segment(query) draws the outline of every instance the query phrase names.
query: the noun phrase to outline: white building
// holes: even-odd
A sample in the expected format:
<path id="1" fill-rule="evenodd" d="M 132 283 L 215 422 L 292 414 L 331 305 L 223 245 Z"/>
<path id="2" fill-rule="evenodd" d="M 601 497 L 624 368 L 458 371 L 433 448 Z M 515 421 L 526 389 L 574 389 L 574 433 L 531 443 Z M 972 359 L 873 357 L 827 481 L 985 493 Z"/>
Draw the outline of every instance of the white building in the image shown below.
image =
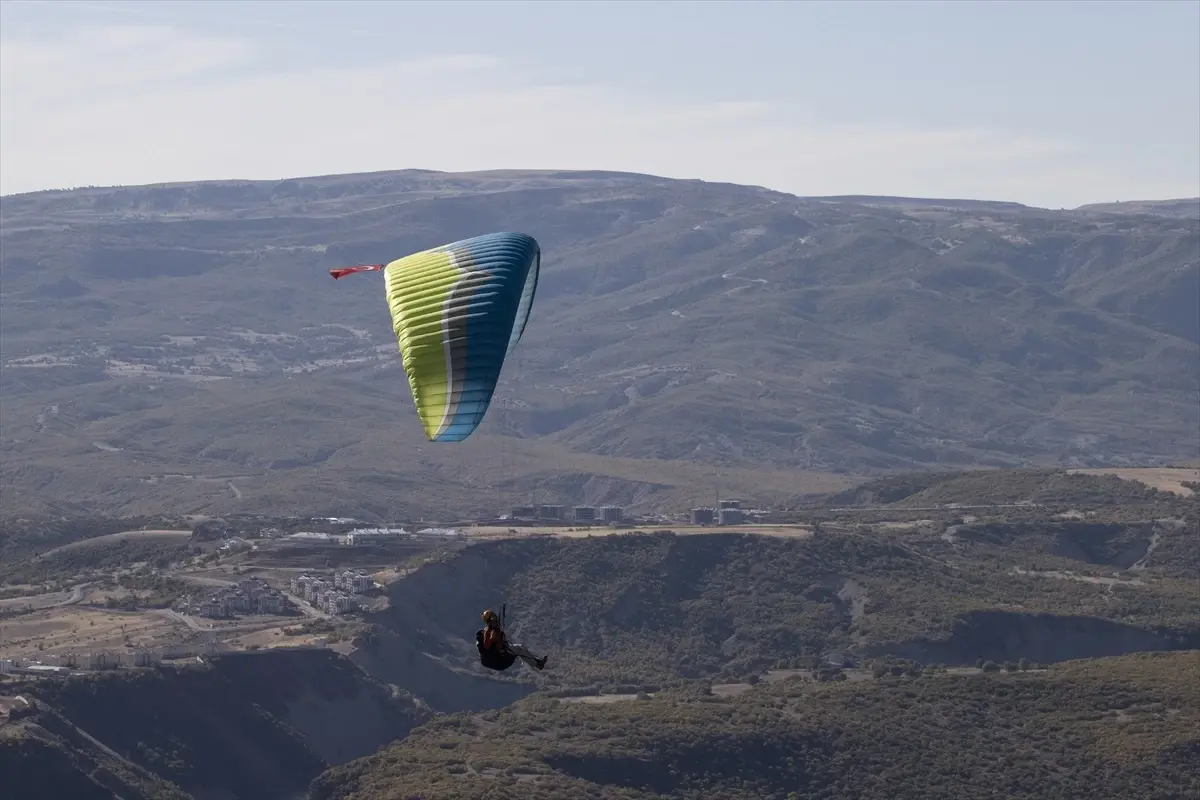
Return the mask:
<path id="1" fill-rule="evenodd" d="M 79 668 L 81 665 L 81 660 L 78 654 L 70 652 L 46 655 L 41 659 L 44 664 L 49 665 L 73 668 Z"/>
<path id="2" fill-rule="evenodd" d="M 283 609 L 283 599 L 280 595 L 274 594 L 267 594 L 259 597 L 257 601 L 259 613 L 267 614 L 279 614 Z"/>
<path id="3" fill-rule="evenodd" d="M 376 528 L 356 528 L 344 536 L 346 545 L 353 546 L 379 543 L 394 540 L 401 537 L 406 537 L 410 535 L 408 531 L 401 527 L 380 527 Z"/>
<path id="4" fill-rule="evenodd" d="M 456 529 L 440 528 L 425 528 L 417 532 L 418 536 L 430 538 L 460 538 L 466 535 L 462 532 Z"/>
<path id="5" fill-rule="evenodd" d="M 321 532 L 298 532 L 285 537 L 298 543 L 323 544 L 331 544 L 335 542 L 337 538 L 332 534 Z"/>
<path id="6" fill-rule="evenodd" d="M 357 608 L 357 603 L 353 597 L 346 595 L 332 595 L 327 601 L 326 609 L 327 613 L 342 614 L 350 612 Z"/>
<path id="7" fill-rule="evenodd" d="M 155 653 L 149 650 L 138 650 L 133 655 L 133 666 L 138 667 L 149 667 L 156 663 L 160 660 Z"/>
<path id="8" fill-rule="evenodd" d="M 312 579 L 306 587 L 305 599 L 310 602 L 314 602 L 319 598 L 328 590 L 331 588 L 331 584 L 325 580 L 319 579 Z"/>
<path id="9" fill-rule="evenodd" d="M 66 672 L 68 668 L 63 666 L 57 666 L 41 664 L 28 664 L 22 668 L 28 672 L 48 674 L 56 674 Z"/>
<path id="10" fill-rule="evenodd" d="M 374 581 L 370 576 L 358 571 L 353 571 L 347 570 L 339 574 L 336 574 L 333 582 L 335 587 L 347 592 L 362 593 L 368 591 L 374 587 Z"/>
<path id="11" fill-rule="evenodd" d="M 120 655 L 115 653 L 94 652 L 86 654 L 84 662 L 88 670 L 99 670 L 112 669 L 120 666 Z"/>

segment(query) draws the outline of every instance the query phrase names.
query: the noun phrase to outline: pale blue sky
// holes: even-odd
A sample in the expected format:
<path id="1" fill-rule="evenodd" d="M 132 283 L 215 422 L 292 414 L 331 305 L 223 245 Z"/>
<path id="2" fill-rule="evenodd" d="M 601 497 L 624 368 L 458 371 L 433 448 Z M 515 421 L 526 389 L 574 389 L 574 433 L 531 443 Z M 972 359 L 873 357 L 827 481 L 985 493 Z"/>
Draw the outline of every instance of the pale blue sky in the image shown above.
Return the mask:
<path id="1" fill-rule="evenodd" d="M 293 2 L 92 2 L 3 0 L 0 11 L 0 191 L 225 178 L 267 178 L 416 167 L 451 170 L 515 168 L 610 169 L 755 184 L 798 194 L 885 194 L 1003 199 L 1045 206 L 1200 195 L 1200 1 L 1127 2 L 830 2 L 634 2 Z"/>

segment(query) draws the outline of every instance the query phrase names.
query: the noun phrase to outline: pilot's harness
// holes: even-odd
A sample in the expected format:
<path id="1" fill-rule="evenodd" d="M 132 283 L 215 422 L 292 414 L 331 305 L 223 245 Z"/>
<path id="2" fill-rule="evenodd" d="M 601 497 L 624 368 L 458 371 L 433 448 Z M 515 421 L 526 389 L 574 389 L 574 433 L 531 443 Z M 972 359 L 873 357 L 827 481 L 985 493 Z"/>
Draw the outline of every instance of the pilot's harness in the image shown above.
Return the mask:
<path id="1" fill-rule="evenodd" d="M 518 658 L 507 649 L 507 632 L 504 633 L 504 647 L 498 651 L 494 649 L 485 649 L 483 643 L 484 629 L 479 629 L 476 634 L 477 649 L 480 655 L 481 664 L 487 668 L 499 671 L 507 670 Z M 503 633 L 506 614 L 506 604 L 503 604 L 500 619 L 500 629 Z"/>

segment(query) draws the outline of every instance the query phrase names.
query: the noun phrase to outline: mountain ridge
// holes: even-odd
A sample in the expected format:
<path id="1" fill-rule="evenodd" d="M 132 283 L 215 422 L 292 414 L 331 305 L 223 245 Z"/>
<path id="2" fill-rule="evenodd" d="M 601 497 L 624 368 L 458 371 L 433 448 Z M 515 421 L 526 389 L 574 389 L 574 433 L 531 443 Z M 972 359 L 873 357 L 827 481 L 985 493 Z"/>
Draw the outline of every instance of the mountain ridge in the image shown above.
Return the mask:
<path id="1" fill-rule="evenodd" d="M 981 200 L 961 209 L 935 199 L 813 199 L 752 187 L 617 173 L 502 170 L 467 174 L 406 170 L 362 175 L 47 192 L 6 197 L 0 211 L 0 317 L 5 495 L 37 511 L 63 501 L 52 487 L 87 486 L 78 502 L 105 511 L 167 511 L 171 494 L 146 479 L 171 471 L 219 477 L 249 471 L 276 486 L 272 503 L 309 496 L 313 482 L 377 506 L 387 498 L 383 483 L 412 486 L 439 482 L 500 499 L 551 484 L 571 455 L 703 465 L 707 468 L 865 474 L 916 468 L 1154 465 L 1196 457 L 1199 315 L 1192 299 L 1200 289 L 1200 219 L 1135 211 L 1053 211 Z M 332 283 L 328 268 L 389 258 L 491 230 L 527 230 L 543 244 L 543 277 L 526 335 L 505 366 L 492 408 L 477 434 L 453 453 L 431 449 L 420 439 L 381 291 L 368 277 Z M 219 481 L 187 497 L 228 511 L 237 494 Z M 654 493 L 642 483 L 611 498 L 633 503 Z M 368 491 L 357 477 L 366 470 L 383 482 Z M 477 460 L 490 475 L 458 479 Z M 812 491 L 802 481 L 773 499 Z M 326 463 L 336 452 L 345 472 L 332 472 Z M 692 493 L 711 496 L 713 475 Z"/>
<path id="2" fill-rule="evenodd" d="M 652 174 L 618 170 L 573 170 L 505 168 L 456 172 L 415 167 L 371 172 L 333 173 L 281 178 L 223 178 L 169 181 L 141 184 L 93 185 L 54 189 L 43 189 L 5 194 L 0 197 L 12 200 L 67 193 L 186 188 L 201 185 L 228 186 L 285 184 L 294 181 L 319 182 L 338 182 L 343 180 L 407 175 L 416 176 L 510 176 L 578 179 L 591 178 L 613 178 L 705 184 L 711 186 L 750 188 L 802 200 L 863 204 L 880 203 L 914 204 L 951 207 L 976 206 L 1049 211 L 1052 207 L 1031 205 L 1015 201 L 999 201 L 963 197 L 955 198 L 924 196 L 856 194 L 840 195 L 801 195 L 757 185 L 693 178 L 672 178 Z M 1130 199 L 1121 201 L 1088 203 L 1062 210 L 1076 211 L 1118 209 L 1122 206 L 1162 209 L 1200 204 L 1200 196 L 1156 199 Z"/>

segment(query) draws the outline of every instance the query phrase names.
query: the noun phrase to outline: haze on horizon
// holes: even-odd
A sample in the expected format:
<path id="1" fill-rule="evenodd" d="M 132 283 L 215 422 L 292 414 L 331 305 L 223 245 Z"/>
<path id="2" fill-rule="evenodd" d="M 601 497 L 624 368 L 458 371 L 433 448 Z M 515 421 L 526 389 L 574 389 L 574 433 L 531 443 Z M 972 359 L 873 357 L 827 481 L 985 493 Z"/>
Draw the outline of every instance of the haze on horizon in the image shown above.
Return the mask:
<path id="1" fill-rule="evenodd" d="M 376 3 L 372 2 L 41 2 L 6 0 L 0 7 L 0 194 L 75 187 L 224 179 L 266 179 L 412 168 L 460 171 L 499 169 L 596 169 L 759 185 L 800 195 L 865 194 L 1007 200 L 1054 208 L 1088 203 L 1200 196 L 1200 3 L 1180 1 L 939 3 L 921 2 L 535 2 Z"/>

